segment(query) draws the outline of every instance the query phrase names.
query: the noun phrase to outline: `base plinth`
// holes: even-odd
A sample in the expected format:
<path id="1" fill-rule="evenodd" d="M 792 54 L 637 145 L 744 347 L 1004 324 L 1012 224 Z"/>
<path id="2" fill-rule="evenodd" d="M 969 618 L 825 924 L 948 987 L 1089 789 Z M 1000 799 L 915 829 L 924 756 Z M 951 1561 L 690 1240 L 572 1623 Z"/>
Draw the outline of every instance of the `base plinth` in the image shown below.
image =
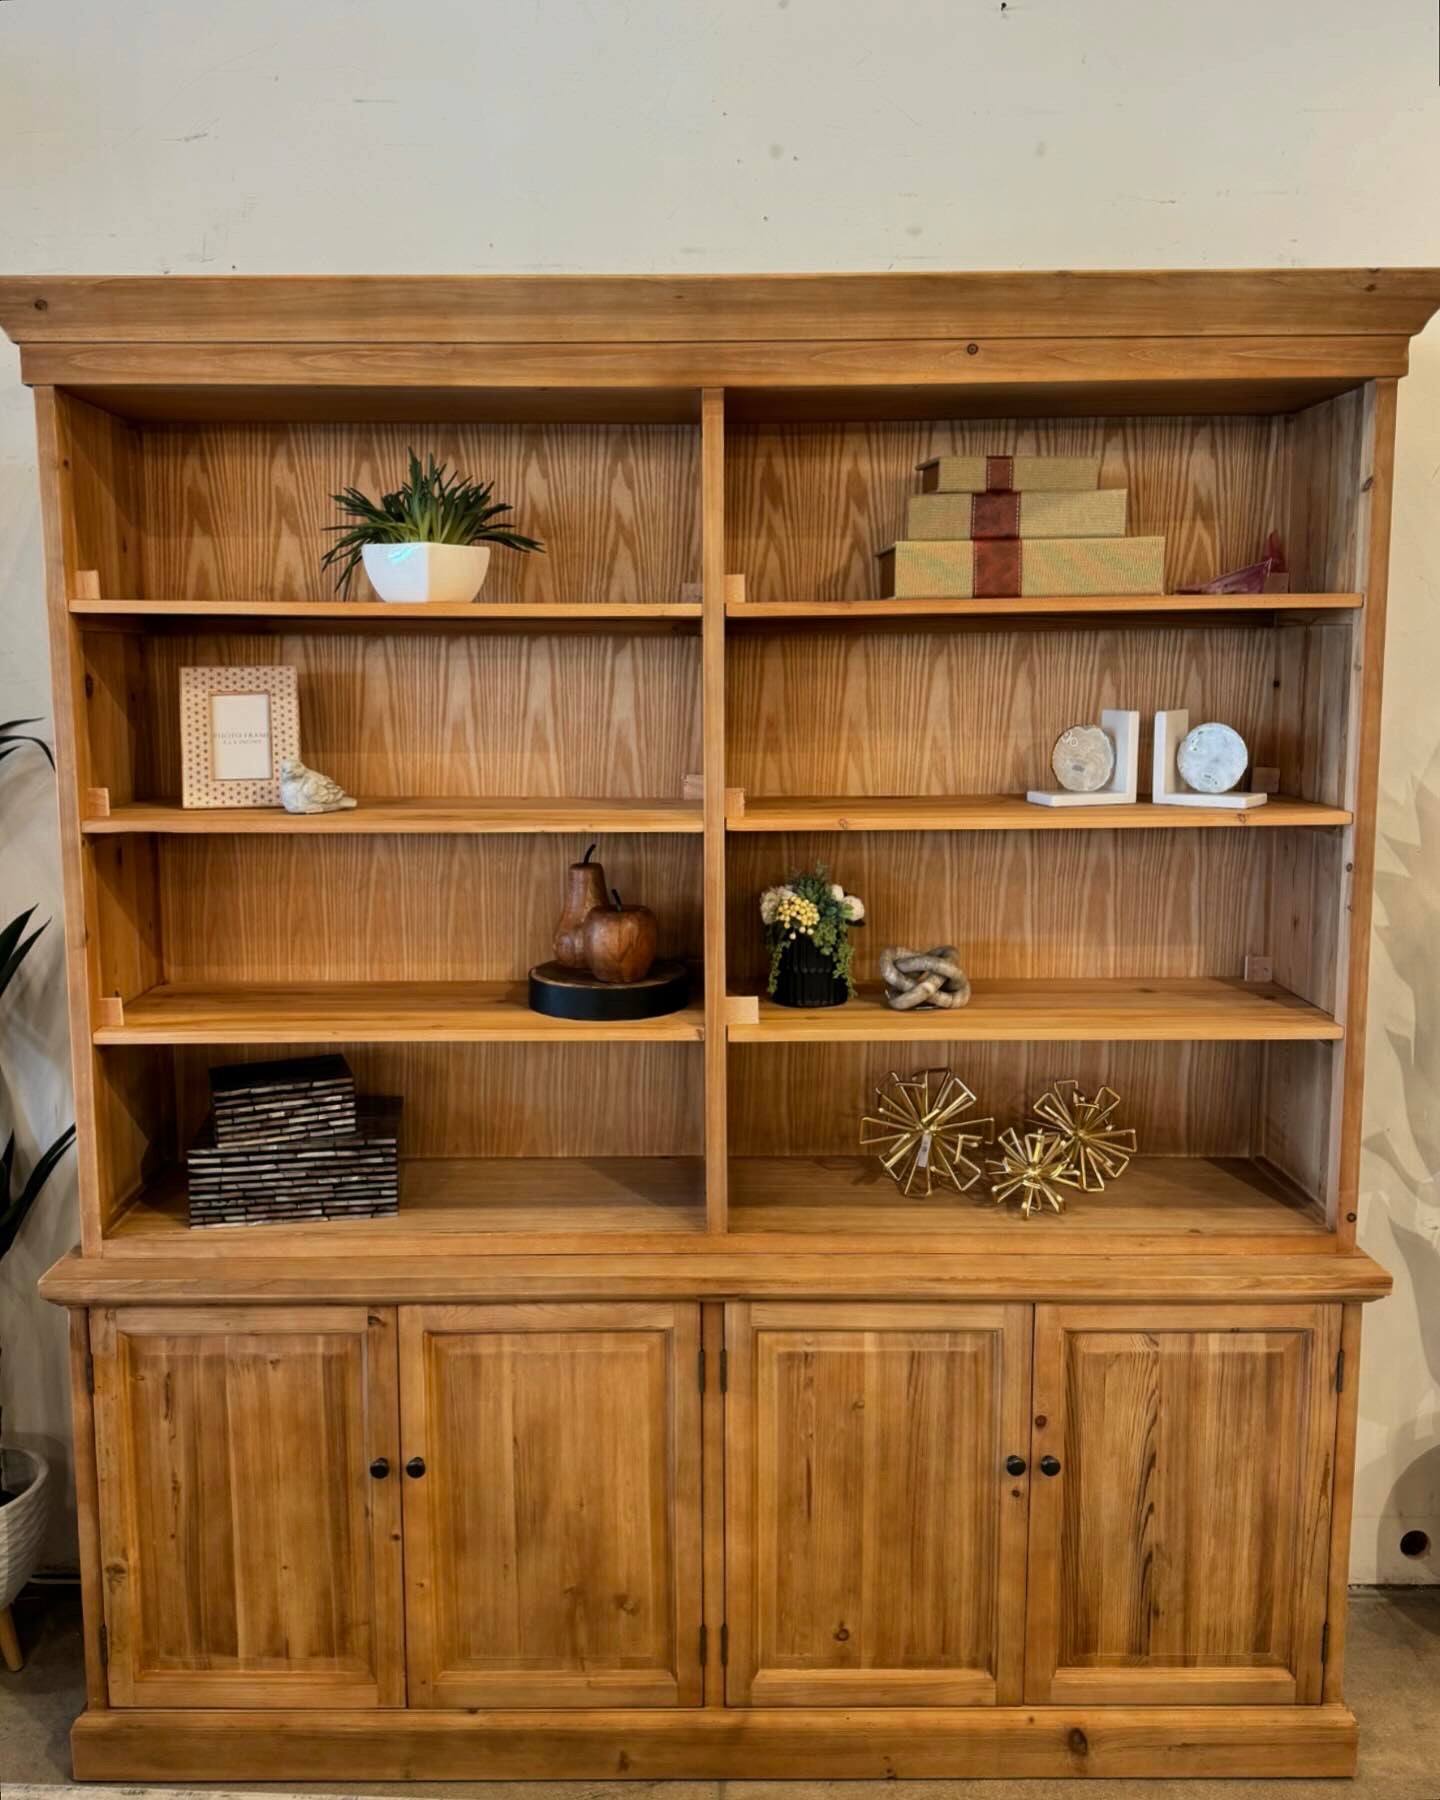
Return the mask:
<path id="1" fill-rule="evenodd" d="M 364 1712 L 117 1710 L 87 1712 L 71 1735 L 75 1779 L 122 1781 L 380 1781 L 483 1779 L 556 1779 L 1095 1778 L 1342 1777 L 1355 1773 L 1356 1724 L 1347 1707 L 1331 1706 L 904 1709 L 678 1709 L 670 1711 L 470 1712 L 378 1709 Z"/>

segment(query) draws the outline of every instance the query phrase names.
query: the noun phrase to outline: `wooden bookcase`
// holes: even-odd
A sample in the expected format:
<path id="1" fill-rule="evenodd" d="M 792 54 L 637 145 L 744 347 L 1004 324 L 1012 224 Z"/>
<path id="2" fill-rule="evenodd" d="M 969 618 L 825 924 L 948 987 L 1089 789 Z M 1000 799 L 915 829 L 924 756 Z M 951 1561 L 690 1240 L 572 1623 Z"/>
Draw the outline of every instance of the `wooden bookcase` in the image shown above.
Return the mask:
<path id="1" fill-rule="evenodd" d="M 1440 271 L 667 278 L 7 279 L 0 310 L 35 392 L 45 528 L 81 1193 L 81 1245 L 43 1283 L 70 1311 L 89 1702 L 73 1736 L 76 1775 L 99 1779 L 1347 1774 L 1356 1750 L 1341 1677 L 1361 1306 L 1390 1282 L 1354 1245 L 1394 415 L 1410 339 L 1440 301 Z M 1131 530 L 1167 538 L 1165 595 L 1052 600 L 880 600 L 874 551 L 894 538 L 916 461 L 947 451 L 1095 452 L 1131 494 Z M 211 1062 L 341 1045 L 365 1090 L 405 1097 L 399 1218 L 213 1232 L 187 1229 L 182 1156 L 203 1115 Z M 1008 1121 L 1055 1075 L 1115 1085 L 1143 1152 L 1119 1186 L 1037 1221 L 954 1196 L 906 1200 L 857 1153 L 858 1120 L 885 1071 L 945 1063 Z M 412 443 L 495 480 L 548 555 L 498 559 L 480 605 L 426 609 L 337 600 L 318 564 L 334 490 L 387 481 Z M 1260 811 L 1028 808 L 1055 731 L 1106 706 L 1177 707 L 1235 723 L 1282 790 Z M 861 981 L 884 942 L 957 943 L 975 986 L 964 1011 L 898 1016 L 875 998 L 806 1014 L 767 1001 L 755 896 L 788 868 L 821 860 L 868 904 Z M 362 797 L 358 811 L 317 818 L 179 806 L 178 670 L 192 662 L 296 666 L 305 756 Z M 693 965 L 693 1004 L 666 1019 L 597 1029 L 529 1013 L 523 976 L 547 952 L 564 866 L 593 838 L 615 882 L 659 911 L 663 950 Z M 1291 593 L 1217 598 L 1172 591 L 1253 559 L 1274 529 L 1289 553 Z"/>

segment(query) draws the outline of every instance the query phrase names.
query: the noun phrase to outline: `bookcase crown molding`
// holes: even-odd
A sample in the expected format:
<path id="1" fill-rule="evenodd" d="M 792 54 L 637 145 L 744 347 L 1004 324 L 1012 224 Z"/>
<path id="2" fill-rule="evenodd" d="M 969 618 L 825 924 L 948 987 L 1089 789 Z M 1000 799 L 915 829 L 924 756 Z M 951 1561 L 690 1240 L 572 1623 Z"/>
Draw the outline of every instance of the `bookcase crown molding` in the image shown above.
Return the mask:
<path id="1" fill-rule="evenodd" d="M 618 344 L 966 339 L 967 335 L 1017 338 L 1414 336 L 1440 304 L 1440 268 L 1331 269 L 742 274 L 303 276 L 20 276 L 0 278 L 0 324 L 16 343 L 278 343 Z"/>
<path id="2" fill-rule="evenodd" d="M 1103 412 L 1280 411 L 1315 403 L 1370 379 L 1404 375 L 1409 341 L 1440 304 L 1440 269 L 664 276 L 15 277 L 0 279 L 0 324 L 21 348 L 23 381 L 62 386 L 135 419 L 698 419 L 700 389 L 725 387 L 734 420 L 918 416 L 1039 416 Z"/>

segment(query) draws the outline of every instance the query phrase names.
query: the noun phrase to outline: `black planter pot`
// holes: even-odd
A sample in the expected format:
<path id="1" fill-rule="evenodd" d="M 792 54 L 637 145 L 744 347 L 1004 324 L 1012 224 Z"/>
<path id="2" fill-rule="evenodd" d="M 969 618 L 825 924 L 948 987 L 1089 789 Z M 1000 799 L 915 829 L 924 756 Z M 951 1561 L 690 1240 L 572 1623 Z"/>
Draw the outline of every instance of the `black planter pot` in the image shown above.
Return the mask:
<path id="1" fill-rule="evenodd" d="M 802 935 L 787 944 L 781 960 L 773 999 L 779 1004 L 796 1008 L 814 1008 L 840 1006 L 848 1000 L 848 990 L 845 981 L 834 973 L 834 964 L 816 947 L 811 939 Z"/>

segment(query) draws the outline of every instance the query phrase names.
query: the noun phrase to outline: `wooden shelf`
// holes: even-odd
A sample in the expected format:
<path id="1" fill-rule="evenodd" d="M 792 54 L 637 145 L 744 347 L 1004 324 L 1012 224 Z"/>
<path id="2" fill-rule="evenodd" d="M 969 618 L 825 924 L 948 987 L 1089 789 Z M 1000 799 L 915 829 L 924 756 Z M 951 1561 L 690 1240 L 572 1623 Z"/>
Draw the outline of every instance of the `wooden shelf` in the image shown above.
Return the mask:
<path id="1" fill-rule="evenodd" d="M 521 797 L 362 799 L 358 808 L 332 814 L 292 815 L 276 808 L 192 809 L 173 802 L 130 802 L 81 820 L 82 832 L 96 836 L 150 833 L 169 835 L 444 835 L 618 833 L 701 833 L 705 827 L 700 802 L 676 800 Z M 1020 796 L 745 796 L 741 812 L 732 812 L 725 823 L 730 832 L 951 830 L 955 831 L 1164 830 L 1234 827 L 1324 827 L 1350 824 L 1349 810 L 1277 796 L 1264 807 L 1247 811 L 1156 806 L 1144 801 L 1126 807 L 1050 808 L 1031 805 Z"/>
<path id="2" fill-rule="evenodd" d="M 680 1012 L 652 1020 L 594 1024 L 550 1018 L 528 1010 L 525 982 L 391 982 L 320 984 L 162 984 L 123 1004 L 119 1020 L 103 1020 L 93 1034 L 96 1045 L 259 1044 L 303 1044 L 327 1042 L 698 1042 L 703 1036 L 703 1006 L 696 1001 Z"/>
<path id="3" fill-rule="evenodd" d="M 732 1237 L 917 1238 L 942 1248 L 958 1239 L 1004 1253 L 1055 1250 L 1080 1238 L 1104 1237 L 1125 1253 L 1213 1253 L 1219 1239 L 1235 1238 L 1279 1252 L 1329 1252 L 1334 1246 L 1318 1208 L 1279 1174 L 1247 1159 L 1141 1158 L 1105 1194 L 1071 1194 L 1063 1219 L 1025 1219 L 1011 1208 L 996 1208 L 982 1192 L 904 1198 L 868 1157 L 732 1158 L 730 1232 Z M 440 1240 L 433 1248 L 450 1252 L 472 1237 L 497 1250 L 501 1238 L 571 1241 L 596 1236 L 692 1237 L 705 1232 L 703 1163 L 700 1158 L 422 1158 L 402 1163 L 400 1212 L 392 1218 L 190 1230 L 183 1169 L 167 1169 L 132 1202 L 118 1222 L 111 1242 L 119 1252 L 204 1253 L 243 1242 L 245 1255 L 322 1255 L 334 1252 L 340 1232 L 347 1253 L 392 1252 L 397 1239 Z M 1042 1228 L 1056 1234 L 1037 1242 Z"/>
<path id="4" fill-rule="evenodd" d="M 763 998 L 732 997 L 729 1002 L 728 1040 L 739 1043 L 822 1043 L 982 1041 L 1278 1041 L 1339 1039 L 1344 1030 L 1332 1017 L 1277 985 L 1218 978 L 1172 979 L 994 980 L 976 982 L 970 1004 L 960 1010 L 902 1013 L 887 1008 L 877 988 L 864 989 L 856 1000 L 832 1009 L 792 1009 Z"/>
<path id="5" fill-rule="evenodd" d="M 71 598 L 70 613 L 84 623 L 185 631 L 282 632 L 310 629 L 339 629 L 390 632 L 432 627 L 450 630 L 513 631 L 698 633 L 702 610 L 700 603 L 621 603 L 559 604 L 487 603 L 405 605 L 366 601 L 209 601 L 174 599 L 146 600 Z"/>
<path id="6" fill-rule="evenodd" d="M 108 814 L 82 819 L 82 829 L 88 836 L 151 832 L 175 835 L 434 835 L 624 833 L 699 833 L 704 829 L 700 803 L 668 799 L 599 799 L 532 797 L 499 798 L 361 799 L 358 808 L 330 814 L 294 815 L 272 808 L 211 810 L 186 808 L 174 803 L 141 802 L 116 805 Z"/>
<path id="7" fill-rule="evenodd" d="M 807 630 L 826 625 L 901 624 L 918 621 L 930 629 L 947 623 L 973 626 L 991 621 L 1008 626 L 1029 619 L 1051 624 L 1149 622 L 1161 617 L 1169 623 L 1270 623 L 1277 615 L 1302 619 L 1313 614 L 1344 616 L 1363 606 L 1363 595 L 1353 592 L 1331 593 L 1300 592 L 1285 594 L 1202 595 L 1194 594 L 973 598 L 916 598 L 833 601 L 753 602 L 726 600 L 726 622 L 736 626 L 796 626 Z"/>
<path id="8" fill-rule="evenodd" d="M 1353 816 L 1348 810 L 1308 801 L 1272 796 L 1263 807 L 1246 810 L 1157 806 L 1144 799 L 1134 804 L 1068 808 L 1033 805 L 1019 795 L 775 797 L 745 794 L 726 819 L 729 832 L 952 830 L 956 831 L 1163 830 L 1229 827 L 1316 827 L 1349 825 Z"/>
<path id="9" fill-rule="evenodd" d="M 1016 1208 L 995 1206 L 982 1184 L 970 1193 L 938 1192 L 928 1198 L 903 1196 L 871 1157 L 733 1158 L 730 1163 L 730 1232 L 738 1234 L 822 1236 L 827 1239 L 914 1236 L 943 1243 L 946 1239 L 984 1240 L 1002 1251 L 1054 1250 L 1081 1237 L 1104 1235 L 1129 1254 L 1144 1245 L 1163 1251 L 1214 1250 L 1217 1238 L 1282 1239 L 1280 1248 L 1333 1249 L 1321 1211 L 1300 1190 L 1264 1165 L 1244 1159 L 1136 1158 L 1122 1179 L 1102 1193 L 1070 1193 L 1065 1215 L 1024 1218 Z"/>
<path id="10" fill-rule="evenodd" d="M 620 1233 L 667 1237 L 705 1232 L 704 1172 L 701 1158 L 644 1157 L 640 1158 L 482 1158 L 406 1160 L 401 1164 L 401 1208 L 395 1217 L 267 1225 L 189 1229 L 186 1176 L 180 1168 L 167 1169 L 132 1202 L 116 1226 L 112 1242 L 122 1249 L 214 1251 L 244 1241 L 246 1254 L 333 1255 L 342 1240 L 347 1254 L 369 1247 L 389 1254 L 399 1237 L 440 1239 L 437 1249 L 449 1252 L 465 1237 L 573 1238 Z"/>

